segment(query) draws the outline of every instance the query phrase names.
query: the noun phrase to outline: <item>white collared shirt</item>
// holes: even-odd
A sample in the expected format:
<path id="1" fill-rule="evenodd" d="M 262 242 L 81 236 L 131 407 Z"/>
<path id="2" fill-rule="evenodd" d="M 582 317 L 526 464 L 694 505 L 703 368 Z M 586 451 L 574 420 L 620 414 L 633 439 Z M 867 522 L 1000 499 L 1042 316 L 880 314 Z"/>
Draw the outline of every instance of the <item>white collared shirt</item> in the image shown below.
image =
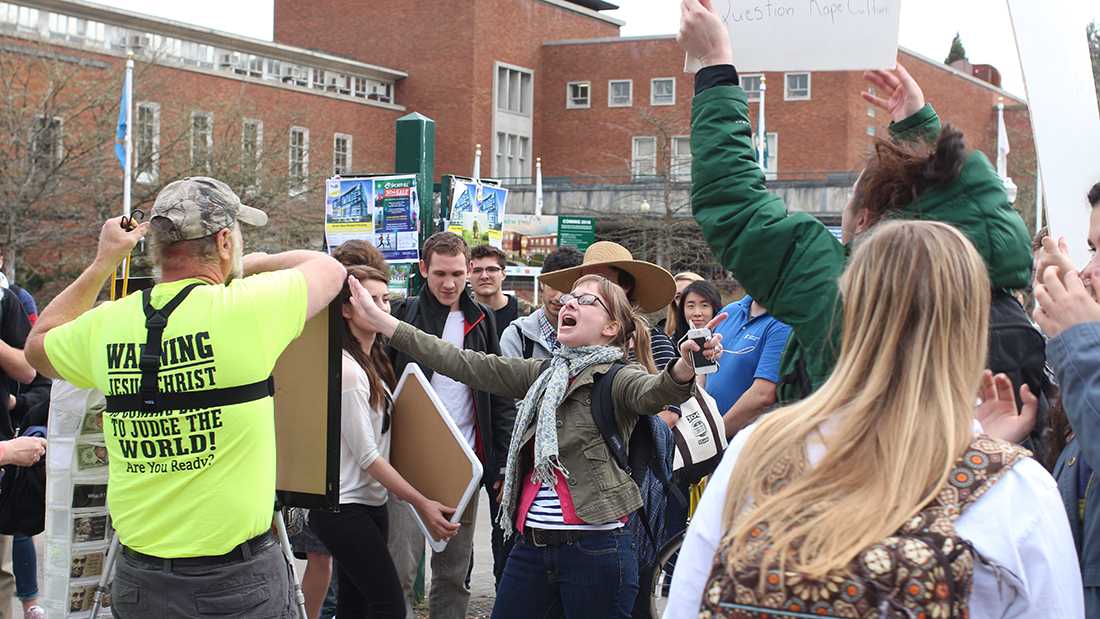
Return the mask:
<path id="1" fill-rule="evenodd" d="M 977 619 L 1018 617 L 1032 619 L 1084 619 L 1082 583 L 1073 539 L 1055 481 L 1034 459 L 1026 458 L 1018 461 L 977 501 L 969 507 L 956 522 L 956 530 L 960 537 L 969 541 L 981 556 L 1002 569 L 1000 579 L 993 568 L 977 560 L 974 566 L 973 588 L 970 597 L 970 618 Z M 703 591 L 709 579 L 716 550 L 724 532 L 722 517 L 730 476 L 755 424 L 739 433 L 730 444 L 707 487 L 690 524 L 676 564 L 665 619 L 682 619 L 698 617 Z M 807 451 L 811 462 L 818 463 L 826 450 L 820 442 L 809 444 Z"/>

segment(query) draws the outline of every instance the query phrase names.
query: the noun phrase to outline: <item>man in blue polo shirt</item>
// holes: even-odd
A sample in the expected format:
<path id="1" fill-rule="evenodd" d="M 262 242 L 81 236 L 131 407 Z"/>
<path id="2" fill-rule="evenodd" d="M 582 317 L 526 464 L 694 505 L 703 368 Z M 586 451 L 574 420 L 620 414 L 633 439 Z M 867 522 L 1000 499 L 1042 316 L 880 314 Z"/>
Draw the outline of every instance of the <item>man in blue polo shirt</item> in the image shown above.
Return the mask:
<path id="1" fill-rule="evenodd" d="M 780 361 L 790 333 L 790 327 L 771 316 L 764 307 L 747 295 L 740 300 L 726 306 L 722 311 L 728 314 L 728 319 L 715 330 L 722 335 L 724 351 L 718 371 L 707 378 L 706 390 L 715 400 L 723 416 L 727 438 L 732 438 L 739 430 L 752 422 L 776 401 L 776 387 L 780 374 Z"/>

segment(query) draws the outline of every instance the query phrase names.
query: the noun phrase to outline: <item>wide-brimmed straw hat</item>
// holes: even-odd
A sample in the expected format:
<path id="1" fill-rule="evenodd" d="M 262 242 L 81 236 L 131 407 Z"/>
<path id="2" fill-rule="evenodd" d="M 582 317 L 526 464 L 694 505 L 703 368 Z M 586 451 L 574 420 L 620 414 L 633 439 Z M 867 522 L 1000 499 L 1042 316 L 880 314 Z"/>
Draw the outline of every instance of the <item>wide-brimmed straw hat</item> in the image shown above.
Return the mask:
<path id="1" fill-rule="evenodd" d="M 673 299 L 676 287 L 671 273 L 658 265 L 643 261 L 635 260 L 629 250 L 615 242 L 602 241 L 591 244 L 586 251 L 581 265 L 540 275 L 539 281 L 555 289 L 569 292 L 585 270 L 594 266 L 607 266 L 616 268 L 631 274 L 635 281 L 632 300 L 641 310 L 648 313 L 657 311 L 668 305 Z"/>

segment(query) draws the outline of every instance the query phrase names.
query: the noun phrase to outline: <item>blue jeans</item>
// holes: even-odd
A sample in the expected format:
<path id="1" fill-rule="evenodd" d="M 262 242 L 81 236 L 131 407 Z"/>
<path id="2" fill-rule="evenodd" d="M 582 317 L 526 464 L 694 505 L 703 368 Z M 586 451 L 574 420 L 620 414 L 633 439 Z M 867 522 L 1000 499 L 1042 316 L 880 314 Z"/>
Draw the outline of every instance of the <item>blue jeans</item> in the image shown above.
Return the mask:
<path id="1" fill-rule="evenodd" d="M 553 547 L 535 548 L 523 536 L 517 540 L 507 560 L 492 615 L 493 619 L 509 619 L 513 618 L 538 619 L 564 616 L 568 619 L 581 619 L 591 617 L 610 618 L 629 618 L 638 592 L 638 565 L 634 536 L 623 528 L 586 536 L 574 543 Z"/>
<path id="2" fill-rule="evenodd" d="M 12 549 L 13 561 L 13 568 L 16 584 L 16 596 L 21 600 L 28 600 L 36 598 L 39 593 L 37 579 L 37 563 L 36 550 L 32 538 L 27 536 L 15 535 L 13 541 Z"/>

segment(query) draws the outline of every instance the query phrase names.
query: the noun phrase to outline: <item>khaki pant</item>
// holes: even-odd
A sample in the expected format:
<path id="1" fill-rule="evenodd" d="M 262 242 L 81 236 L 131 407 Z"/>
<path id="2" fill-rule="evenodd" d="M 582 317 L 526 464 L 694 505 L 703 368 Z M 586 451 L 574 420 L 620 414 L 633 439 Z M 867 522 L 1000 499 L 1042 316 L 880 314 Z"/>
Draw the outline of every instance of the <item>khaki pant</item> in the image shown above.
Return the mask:
<path id="1" fill-rule="evenodd" d="M 15 581 L 12 564 L 12 536 L 2 535 L 0 539 L 0 619 L 14 619 L 11 615 L 11 609 L 13 605 L 15 594 Z"/>
<path id="2" fill-rule="evenodd" d="M 473 544 L 478 506 L 476 494 L 461 519 L 462 526 L 442 553 L 432 553 L 431 562 L 432 580 L 429 591 L 429 615 L 431 619 L 465 619 L 470 595 L 465 581 L 473 552 Z M 408 616 L 412 617 L 411 608 L 412 590 L 420 558 L 425 549 L 425 540 L 407 504 L 391 496 L 388 502 L 390 513 L 390 523 L 388 547 L 406 597 Z"/>

